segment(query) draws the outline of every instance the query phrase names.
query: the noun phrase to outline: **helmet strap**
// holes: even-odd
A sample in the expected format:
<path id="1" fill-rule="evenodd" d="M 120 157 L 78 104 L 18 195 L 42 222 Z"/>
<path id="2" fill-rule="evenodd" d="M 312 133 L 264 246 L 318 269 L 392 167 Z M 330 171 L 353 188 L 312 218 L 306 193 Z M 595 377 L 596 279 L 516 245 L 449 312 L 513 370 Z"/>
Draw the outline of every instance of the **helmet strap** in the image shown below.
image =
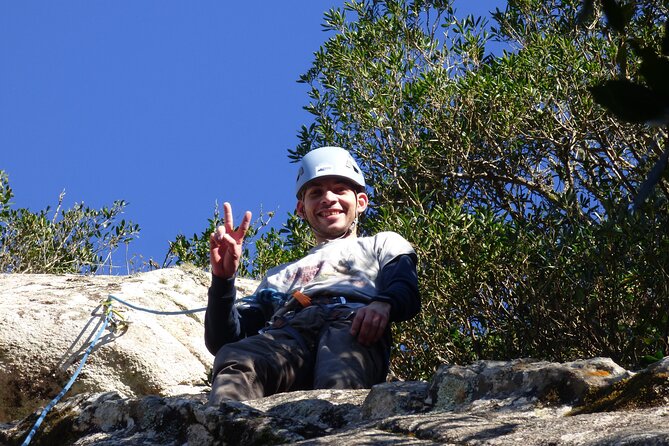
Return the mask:
<path id="1" fill-rule="evenodd" d="M 322 237 L 328 241 L 332 241 L 342 239 L 346 237 L 350 234 L 355 230 L 357 226 L 359 221 L 358 206 L 358 202 L 356 199 L 355 210 L 355 217 L 349 226 L 342 234 L 334 238 Z M 318 232 L 305 217 L 305 220 L 311 229 L 316 233 Z"/>

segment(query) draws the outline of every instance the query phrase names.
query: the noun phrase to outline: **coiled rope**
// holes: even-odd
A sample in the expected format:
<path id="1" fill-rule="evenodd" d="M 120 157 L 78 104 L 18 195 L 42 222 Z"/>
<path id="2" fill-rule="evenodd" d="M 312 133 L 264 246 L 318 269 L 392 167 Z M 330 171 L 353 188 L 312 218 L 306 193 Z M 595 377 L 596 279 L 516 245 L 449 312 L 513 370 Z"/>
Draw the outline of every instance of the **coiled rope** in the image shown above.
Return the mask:
<path id="1" fill-rule="evenodd" d="M 102 324 L 95 336 L 85 351 L 80 363 L 75 372 L 67 383 L 55 398 L 44 408 L 23 442 L 21 446 L 28 446 L 42 423 L 51 409 L 59 402 L 71 387 L 76 380 L 83 368 L 87 360 L 89 355 L 97 344 L 102 334 L 111 323 L 114 326 L 125 326 L 127 323 L 121 314 L 112 307 L 112 299 L 126 306 L 136 310 L 159 315 L 177 315 L 190 314 L 205 311 L 206 307 L 189 310 L 173 311 L 160 311 L 138 306 L 110 294 L 106 300 L 101 303 L 104 319 Z"/>
<path id="2" fill-rule="evenodd" d="M 152 314 L 163 315 L 174 315 L 191 314 L 204 311 L 206 310 L 206 307 L 188 310 L 176 311 L 160 311 L 142 307 L 137 306 L 127 302 L 115 296 L 110 294 L 108 297 L 119 302 L 120 303 L 136 310 L 147 312 Z"/>

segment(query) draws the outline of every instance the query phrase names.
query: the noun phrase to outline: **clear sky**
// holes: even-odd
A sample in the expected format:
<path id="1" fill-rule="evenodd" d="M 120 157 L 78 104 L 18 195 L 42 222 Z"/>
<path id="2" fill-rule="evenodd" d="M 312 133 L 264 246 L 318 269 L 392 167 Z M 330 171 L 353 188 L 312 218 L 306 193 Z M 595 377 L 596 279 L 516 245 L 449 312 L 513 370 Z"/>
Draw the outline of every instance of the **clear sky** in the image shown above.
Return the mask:
<path id="1" fill-rule="evenodd" d="M 36 211 L 55 204 L 64 189 L 66 208 L 79 201 L 97 209 L 121 198 L 129 203 L 123 217 L 141 225 L 141 237 L 130 244 L 130 253 L 163 262 L 169 243 L 179 232 L 189 236 L 204 229 L 216 203 L 231 201 L 236 218 L 249 208 L 256 216 L 261 210 L 278 212 L 278 224 L 294 207 L 293 183 L 295 166 L 287 159 L 287 150 L 296 147 L 299 127 L 312 121 L 302 107 L 308 103 L 307 86 L 295 82 L 310 66 L 314 52 L 330 35 L 321 30 L 323 11 L 343 5 L 343 1 L 319 0 L 250 2 L 149 0 L 115 1 L 88 0 L 50 1 L 2 1 L 0 5 L 0 169 L 8 172 L 16 206 Z M 458 13 L 484 14 L 506 3 L 500 0 L 457 0 Z"/>

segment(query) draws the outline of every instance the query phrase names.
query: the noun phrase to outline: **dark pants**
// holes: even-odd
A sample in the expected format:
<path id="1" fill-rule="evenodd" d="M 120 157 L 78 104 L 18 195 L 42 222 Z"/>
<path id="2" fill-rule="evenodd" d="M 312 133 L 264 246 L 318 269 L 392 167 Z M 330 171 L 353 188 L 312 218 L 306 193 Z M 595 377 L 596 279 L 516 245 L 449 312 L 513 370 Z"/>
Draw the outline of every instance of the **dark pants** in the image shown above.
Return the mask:
<path id="1" fill-rule="evenodd" d="M 384 381 L 387 373 L 390 347 L 390 331 L 380 340 L 370 347 L 363 346 L 349 333 L 354 311 L 344 306 L 330 308 L 312 306 L 300 311 L 281 328 L 272 328 L 263 333 L 224 346 L 218 351 L 214 363 L 212 390 L 209 397 L 209 404 L 216 405 L 228 399 L 241 401 L 260 398 L 285 391 L 313 389 L 350 389 L 369 388 L 373 385 Z"/>

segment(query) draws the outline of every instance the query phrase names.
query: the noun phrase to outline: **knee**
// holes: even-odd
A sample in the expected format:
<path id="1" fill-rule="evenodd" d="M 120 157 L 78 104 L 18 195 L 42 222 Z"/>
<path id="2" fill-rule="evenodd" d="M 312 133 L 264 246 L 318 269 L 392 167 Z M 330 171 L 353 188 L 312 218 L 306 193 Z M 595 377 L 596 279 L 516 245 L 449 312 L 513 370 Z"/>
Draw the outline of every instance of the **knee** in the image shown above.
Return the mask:
<path id="1" fill-rule="evenodd" d="M 231 400 L 242 401 L 263 397 L 263 390 L 260 384 L 262 380 L 258 375 L 263 369 L 262 358 L 224 346 L 216 355 L 212 372 L 211 389 L 208 401 L 209 405 L 219 405 L 223 402 Z"/>
<path id="2" fill-rule="evenodd" d="M 265 396 L 263 387 L 253 372 L 236 370 L 232 367 L 223 369 L 212 379 L 212 384 L 208 399 L 208 405 L 217 406 L 226 401 L 243 401 L 261 398 Z"/>
<path id="3" fill-rule="evenodd" d="M 249 372 L 255 370 L 255 359 L 252 355 L 240 353 L 238 350 L 224 347 L 219 350 L 215 357 L 213 367 L 212 375 L 212 380 L 220 373 L 224 370 L 232 368 L 240 372 Z"/>
<path id="4" fill-rule="evenodd" d="M 314 389 L 361 389 L 370 388 L 376 382 L 371 382 L 368 375 L 366 377 L 364 373 L 357 373 L 353 368 L 346 368 L 348 369 L 336 370 L 330 370 L 326 372 L 322 371 L 314 376 Z"/>

